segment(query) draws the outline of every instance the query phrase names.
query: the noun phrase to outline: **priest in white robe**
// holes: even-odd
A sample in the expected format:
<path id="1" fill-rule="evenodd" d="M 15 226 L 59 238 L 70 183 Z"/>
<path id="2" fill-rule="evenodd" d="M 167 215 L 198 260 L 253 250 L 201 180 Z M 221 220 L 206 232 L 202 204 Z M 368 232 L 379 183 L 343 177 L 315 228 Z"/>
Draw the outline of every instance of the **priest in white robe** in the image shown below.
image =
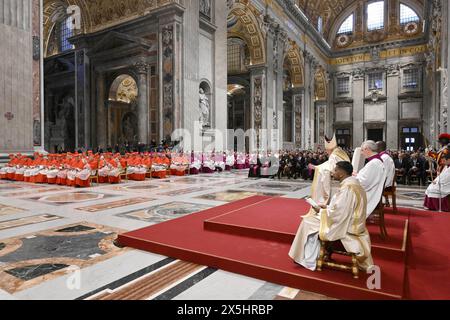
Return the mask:
<path id="1" fill-rule="evenodd" d="M 382 159 L 378 152 L 378 145 L 373 141 L 367 141 L 362 144 L 361 151 L 363 156 L 367 159 L 367 163 L 359 173 L 355 173 L 356 177 L 365 191 L 367 196 L 367 218 L 372 214 L 382 199 L 382 195 L 385 188 L 386 178 L 386 170 Z"/>
<path id="2" fill-rule="evenodd" d="M 373 266 L 373 262 L 371 254 L 371 243 L 369 234 L 366 225 L 366 214 L 367 202 L 366 195 L 364 191 L 356 178 L 352 177 L 353 168 L 350 162 L 340 162 L 336 164 L 333 177 L 340 182 L 340 189 L 332 198 L 328 206 L 322 205 L 318 208 L 314 208 L 315 214 L 310 214 L 304 217 L 290 251 L 289 256 L 297 263 L 308 269 L 315 271 L 317 266 L 317 261 L 320 251 L 320 240 L 333 242 L 340 240 L 346 251 L 357 255 L 359 268 L 365 270 Z"/>
<path id="3" fill-rule="evenodd" d="M 387 152 L 387 147 L 386 142 L 382 141 L 378 141 L 380 142 L 377 142 L 378 151 L 385 167 L 386 173 L 386 183 L 385 188 L 390 188 L 394 186 L 394 180 L 396 171 L 395 166 L 394 160 L 392 158 Z"/>
<path id="4" fill-rule="evenodd" d="M 349 157 L 345 151 L 338 147 L 336 137 L 335 135 L 332 140 L 325 138 L 325 147 L 326 151 L 329 156 L 329 160 L 321 165 L 317 166 L 310 165 L 310 169 L 315 170 L 313 182 L 311 192 L 311 197 L 317 204 L 322 205 L 327 205 L 332 197 L 333 193 L 332 190 L 333 188 L 335 192 L 339 188 L 337 184 L 334 184 L 331 175 L 335 168 L 337 163 L 343 161 L 350 162 Z"/>
<path id="5" fill-rule="evenodd" d="M 426 191 L 425 196 L 424 207 L 430 210 L 435 211 L 439 211 L 450 212 L 450 207 L 448 197 L 450 194 L 450 154 L 446 154 L 444 157 L 446 163 L 445 167 L 441 173 L 429 186 Z M 438 203 L 441 202 L 441 204 Z"/>

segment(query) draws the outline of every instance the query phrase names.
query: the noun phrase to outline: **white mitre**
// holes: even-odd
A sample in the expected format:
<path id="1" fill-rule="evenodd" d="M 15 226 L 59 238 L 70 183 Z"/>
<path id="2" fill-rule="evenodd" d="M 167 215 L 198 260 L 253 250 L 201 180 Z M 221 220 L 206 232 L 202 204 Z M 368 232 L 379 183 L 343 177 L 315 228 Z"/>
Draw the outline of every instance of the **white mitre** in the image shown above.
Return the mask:
<path id="1" fill-rule="evenodd" d="M 333 150 L 337 148 L 338 146 L 336 136 L 334 133 L 333 139 L 329 141 L 329 138 L 328 140 L 326 136 L 324 139 L 325 143 L 325 149 L 328 150 Z"/>

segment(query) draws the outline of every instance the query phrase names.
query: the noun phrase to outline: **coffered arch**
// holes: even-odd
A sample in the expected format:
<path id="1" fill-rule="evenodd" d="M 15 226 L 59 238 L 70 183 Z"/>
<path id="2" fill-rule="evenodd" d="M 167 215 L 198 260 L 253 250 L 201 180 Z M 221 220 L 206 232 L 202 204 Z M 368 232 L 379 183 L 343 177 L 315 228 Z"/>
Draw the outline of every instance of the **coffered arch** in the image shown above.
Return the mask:
<path id="1" fill-rule="evenodd" d="M 265 38 L 260 26 L 259 17 L 262 14 L 247 0 L 237 0 L 232 6 L 229 11 L 228 18 L 228 35 L 243 39 L 247 44 L 250 54 L 250 65 L 261 65 L 266 63 Z"/>
<path id="2" fill-rule="evenodd" d="M 301 51 L 295 41 L 289 40 L 289 46 L 287 51 L 285 57 L 288 61 L 290 70 L 291 80 L 293 88 L 300 88 L 304 87 L 304 80 L 303 59 Z"/>
<path id="3" fill-rule="evenodd" d="M 83 33 L 87 32 L 90 28 L 89 11 L 86 4 L 85 0 L 44 0 L 43 15 L 43 24 L 44 48 L 44 52 L 47 52 L 50 38 L 53 31 L 58 22 L 59 22 L 65 18 L 63 17 L 67 17 L 67 8 L 73 5 L 80 7 L 81 21 L 81 29 L 76 32 Z"/>

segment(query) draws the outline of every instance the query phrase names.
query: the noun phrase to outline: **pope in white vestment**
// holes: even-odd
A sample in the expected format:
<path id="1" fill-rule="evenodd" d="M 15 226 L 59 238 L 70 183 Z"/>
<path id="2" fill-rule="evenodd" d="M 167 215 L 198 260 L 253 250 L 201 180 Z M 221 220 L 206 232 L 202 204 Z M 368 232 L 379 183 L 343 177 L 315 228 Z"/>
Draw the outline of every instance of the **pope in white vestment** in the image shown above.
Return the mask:
<path id="1" fill-rule="evenodd" d="M 341 168 L 336 168 L 335 175 L 341 180 L 340 189 L 332 198 L 330 205 L 323 206 L 318 214 L 309 214 L 304 217 L 290 251 L 289 256 L 297 263 L 315 272 L 317 265 L 317 261 L 320 251 L 320 240 L 325 241 L 336 241 L 340 240 L 346 251 L 357 255 L 359 268 L 365 270 L 373 266 L 373 262 L 371 254 L 371 243 L 369 234 L 366 227 L 366 217 L 367 199 L 364 191 L 356 178 L 349 176 L 351 173 L 342 173 Z M 347 163 L 350 168 L 352 170 L 351 164 Z"/>
<path id="2" fill-rule="evenodd" d="M 450 211 L 450 205 L 447 198 L 450 194 L 450 155 L 446 155 L 446 166 L 441 173 L 428 187 L 426 191 L 426 195 L 424 203 L 424 206 L 430 210 L 437 211 L 440 209 L 446 212 Z M 438 203 L 441 202 L 441 205 Z"/>
<path id="3" fill-rule="evenodd" d="M 378 154 L 374 154 L 374 155 L 368 158 L 368 163 L 364 167 L 357 175 L 356 177 L 365 191 L 367 196 L 367 218 L 372 214 L 378 205 L 380 203 L 385 186 L 386 180 L 386 172 L 384 164 L 382 159 Z"/>
<path id="4" fill-rule="evenodd" d="M 338 185 L 332 186 L 333 182 L 331 175 L 335 168 L 337 163 L 342 161 L 351 162 L 346 152 L 337 146 L 336 136 L 331 141 L 325 140 L 325 147 L 329 156 L 329 160 L 321 165 L 314 167 L 315 172 L 311 192 L 311 197 L 317 204 L 322 205 L 327 205 L 333 194 L 332 190 L 333 188 L 335 192 L 338 188 Z"/>

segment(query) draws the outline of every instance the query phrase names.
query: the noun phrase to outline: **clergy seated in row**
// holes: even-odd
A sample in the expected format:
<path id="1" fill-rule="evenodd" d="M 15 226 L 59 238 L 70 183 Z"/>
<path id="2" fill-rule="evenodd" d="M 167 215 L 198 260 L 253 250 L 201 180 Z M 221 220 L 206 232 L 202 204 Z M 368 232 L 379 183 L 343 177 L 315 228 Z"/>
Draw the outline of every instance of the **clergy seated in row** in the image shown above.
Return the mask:
<path id="1" fill-rule="evenodd" d="M 155 154 L 153 155 L 152 164 L 152 177 L 155 178 L 163 179 L 167 177 L 167 171 L 170 167 L 171 161 L 165 154 L 159 153 L 160 154 Z"/>
<path id="2" fill-rule="evenodd" d="M 229 152 L 228 151 L 225 157 L 225 171 L 230 171 L 234 168 L 235 164 L 235 157 L 233 153 Z"/>
<path id="3" fill-rule="evenodd" d="M 236 158 L 236 162 L 235 169 L 242 170 L 247 168 L 247 158 L 245 154 L 243 153 L 237 153 L 235 157 Z"/>
<path id="4" fill-rule="evenodd" d="M 366 225 L 366 220 L 367 200 L 365 192 L 356 178 L 352 177 L 353 167 L 350 162 L 338 162 L 333 173 L 333 178 L 340 182 L 340 188 L 337 193 L 333 196 L 329 205 L 320 205 L 304 217 L 290 251 L 289 255 L 295 262 L 308 269 L 315 271 L 317 267 L 317 260 L 320 253 L 321 241 L 332 242 L 340 241 L 347 252 L 357 255 L 358 267 L 364 271 L 374 265 L 371 254 L 371 243 L 369 234 Z"/>
<path id="5" fill-rule="evenodd" d="M 206 174 L 211 174 L 215 172 L 216 171 L 215 158 L 213 155 L 213 154 L 208 153 L 204 153 L 203 156 L 203 163 L 202 172 Z"/>
<path id="6" fill-rule="evenodd" d="M 373 213 L 381 201 L 383 192 L 385 188 L 386 178 L 386 170 L 381 156 L 378 152 L 378 145 L 373 141 L 370 140 L 363 143 L 361 147 L 361 152 L 367 162 L 363 168 L 359 172 L 354 174 L 367 195 L 367 218 Z"/>
<path id="7" fill-rule="evenodd" d="M 213 154 L 214 158 L 214 161 L 215 171 L 220 172 L 226 171 L 225 170 L 225 163 L 224 154 L 221 152 L 217 152 Z"/>
<path id="8" fill-rule="evenodd" d="M 444 158 L 446 162 L 443 170 L 439 176 L 430 184 L 426 191 L 426 195 L 424 203 L 424 207 L 430 210 L 435 211 L 439 211 L 450 212 L 450 205 L 449 201 L 450 189 L 450 154 L 445 154 Z"/>
<path id="9" fill-rule="evenodd" d="M 151 166 L 151 159 L 149 158 L 143 159 L 139 154 L 135 153 L 135 154 L 131 155 L 127 161 L 127 169 L 128 179 L 135 181 L 145 181 L 147 172 Z"/>
<path id="10" fill-rule="evenodd" d="M 117 155 L 113 157 L 108 155 L 107 157 L 101 156 L 98 166 L 99 183 L 106 183 L 117 184 L 121 182 L 121 178 L 120 176 L 123 169 L 127 164 L 119 160 Z"/>
<path id="11" fill-rule="evenodd" d="M 178 176 L 184 176 L 189 167 L 190 163 L 190 162 L 187 156 L 186 156 L 182 153 L 178 154 L 176 154 L 172 155 L 172 163 L 170 167 L 171 173 L 171 175 Z"/>
<path id="12" fill-rule="evenodd" d="M 261 171 L 262 165 L 260 157 L 259 158 L 257 154 L 251 154 L 249 158 L 249 163 L 250 165 L 248 178 L 260 178 L 261 176 Z"/>
<path id="13" fill-rule="evenodd" d="M 270 153 L 266 156 L 264 158 L 263 156 L 261 161 L 262 163 L 261 173 L 261 177 L 267 178 L 271 178 L 275 177 L 278 173 L 280 167 L 279 160 L 279 156 L 275 156 L 277 155 Z"/>
<path id="14" fill-rule="evenodd" d="M 202 166 L 202 154 L 200 153 L 196 153 L 192 152 L 191 157 L 191 162 L 189 167 L 191 176 L 192 175 L 197 175 L 200 173 Z"/>

